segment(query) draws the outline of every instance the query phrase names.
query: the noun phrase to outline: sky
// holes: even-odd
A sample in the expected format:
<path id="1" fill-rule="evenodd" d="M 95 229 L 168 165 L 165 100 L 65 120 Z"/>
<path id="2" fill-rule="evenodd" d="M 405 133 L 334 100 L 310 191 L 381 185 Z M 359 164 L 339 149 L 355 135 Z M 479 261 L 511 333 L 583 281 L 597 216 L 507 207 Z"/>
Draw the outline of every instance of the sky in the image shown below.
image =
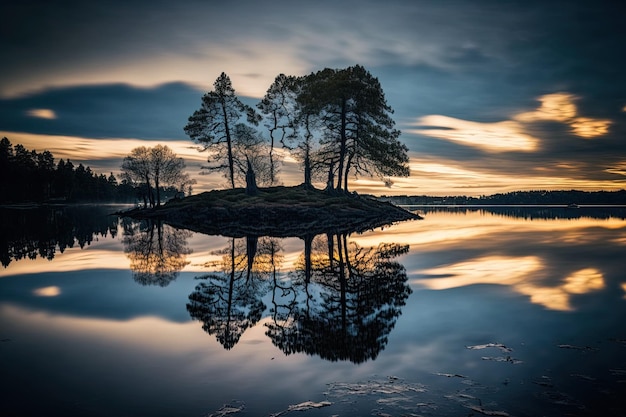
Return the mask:
<path id="1" fill-rule="evenodd" d="M 118 173 L 122 159 L 135 146 L 165 144 L 186 160 L 188 173 L 197 180 L 196 192 L 227 186 L 221 175 L 201 175 L 200 167 L 207 158 L 185 134 L 182 128 L 221 72 L 228 74 L 239 97 L 251 106 L 258 102 L 278 74 L 303 75 L 328 67 L 337 69 L 359 64 L 378 77 L 410 155 L 411 175 L 386 187 L 380 179 L 360 178 L 349 183 L 352 190 L 379 195 L 480 195 L 521 190 L 577 189 L 582 191 L 626 189 L 626 27 L 623 23 L 626 7 L 614 1 L 402 0 L 265 1 L 261 0 L 146 1 L 112 0 L 106 2 L 11 0 L 0 5 L 0 57 L 0 136 L 38 151 L 50 150 L 57 160 L 62 158 L 89 165 L 96 173 Z M 287 154 L 280 179 L 285 186 L 302 183 L 302 174 Z"/>

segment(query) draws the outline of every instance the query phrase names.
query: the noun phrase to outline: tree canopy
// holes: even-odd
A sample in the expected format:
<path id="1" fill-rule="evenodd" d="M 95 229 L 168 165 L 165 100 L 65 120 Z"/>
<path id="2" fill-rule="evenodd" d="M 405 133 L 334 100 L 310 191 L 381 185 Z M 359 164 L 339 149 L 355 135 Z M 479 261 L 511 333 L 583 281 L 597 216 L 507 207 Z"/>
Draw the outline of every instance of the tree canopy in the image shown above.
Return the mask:
<path id="1" fill-rule="evenodd" d="M 209 153 L 208 159 L 209 165 L 205 168 L 212 171 L 221 171 L 225 172 L 232 188 L 235 188 L 237 156 L 234 151 L 235 142 L 238 138 L 234 136 L 234 127 L 244 119 L 251 125 L 258 124 L 259 118 L 253 108 L 244 104 L 236 95 L 230 79 L 223 71 L 214 83 L 214 90 L 206 93 L 202 98 L 201 107 L 190 116 L 187 124 L 184 129 L 185 133 L 194 141 L 203 145 L 203 149 Z"/>
<path id="2" fill-rule="evenodd" d="M 361 66 L 357 65 L 345 69 L 337 70 L 328 68 L 309 75 L 304 78 L 303 87 L 298 96 L 298 101 L 304 114 L 311 115 L 317 119 L 320 133 L 318 157 L 329 169 L 329 179 L 337 178 L 335 184 L 330 183 L 335 189 L 348 191 L 348 179 L 351 172 L 356 176 L 363 174 L 383 178 L 393 176 L 409 176 L 407 147 L 398 140 L 401 131 L 394 129 L 395 122 L 391 117 L 393 111 L 387 103 L 380 82 Z"/>
<path id="3" fill-rule="evenodd" d="M 152 207 L 161 205 L 161 193 L 162 187 L 168 185 L 175 188 L 179 192 L 183 192 L 194 183 L 184 171 L 185 165 L 184 160 L 178 157 L 169 147 L 162 145 L 157 145 L 152 148 L 142 146 L 132 149 L 130 155 L 124 158 L 121 168 L 124 180 L 131 184 L 138 190 L 138 194 L 144 199 L 144 206 L 150 205 Z"/>
<path id="4" fill-rule="evenodd" d="M 365 175 L 379 178 L 389 185 L 393 176 L 409 176 L 407 148 L 399 139 L 400 131 L 394 128 L 393 110 L 388 104 L 379 81 L 362 66 L 356 65 L 343 69 L 324 69 L 302 77 L 278 75 L 257 106 L 260 116 L 236 96 L 230 78 L 224 73 L 214 82 L 214 90 L 203 95 L 201 107 L 192 114 L 184 130 L 191 139 L 203 145 L 208 153 L 209 170 L 225 171 L 233 189 L 236 184 L 238 167 L 249 167 L 256 171 L 263 171 L 268 184 L 275 184 L 279 165 L 274 149 L 279 145 L 288 150 L 302 165 L 304 172 L 304 183 L 310 187 L 313 176 L 320 178 L 325 171 L 328 189 L 348 192 L 349 177 Z M 265 139 L 255 128 L 261 120 L 270 139 Z M 264 160 L 260 155 L 268 155 Z"/>

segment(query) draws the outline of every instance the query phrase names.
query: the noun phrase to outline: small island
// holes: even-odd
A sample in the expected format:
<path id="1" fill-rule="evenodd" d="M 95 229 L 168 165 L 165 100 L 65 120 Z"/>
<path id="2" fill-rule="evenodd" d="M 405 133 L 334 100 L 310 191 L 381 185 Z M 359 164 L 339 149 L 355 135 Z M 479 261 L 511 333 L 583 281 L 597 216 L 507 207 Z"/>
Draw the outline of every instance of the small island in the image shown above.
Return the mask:
<path id="1" fill-rule="evenodd" d="M 117 214 L 137 219 L 159 219 L 175 227 L 182 228 L 206 234 L 215 234 L 236 237 L 252 235 L 282 237 L 298 237 L 310 234 L 333 232 L 361 232 L 403 221 L 421 219 L 420 216 L 387 202 L 379 201 L 372 197 L 362 196 L 352 193 L 333 193 L 301 185 L 293 187 L 280 186 L 264 188 L 259 188 L 255 195 L 248 195 L 244 188 L 210 191 L 179 199 L 172 199 L 163 205 L 147 209 L 139 208 Z"/>

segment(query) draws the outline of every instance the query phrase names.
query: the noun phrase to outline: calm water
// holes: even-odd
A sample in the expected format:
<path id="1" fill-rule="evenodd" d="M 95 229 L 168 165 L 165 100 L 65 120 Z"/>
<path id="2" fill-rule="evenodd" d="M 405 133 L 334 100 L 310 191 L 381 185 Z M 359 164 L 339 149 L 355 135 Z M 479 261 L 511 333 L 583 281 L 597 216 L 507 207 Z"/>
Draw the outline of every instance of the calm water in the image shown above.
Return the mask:
<path id="1" fill-rule="evenodd" d="M 519 208 L 420 210 L 425 219 L 360 234 L 277 239 L 266 237 L 233 238 L 195 234 L 163 225 L 118 220 L 108 207 L 3 212 L 0 245 L 0 364 L 3 388 L 0 392 L 0 416 L 275 416 L 288 415 L 321 416 L 456 416 L 477 415 L 514 416 L 558 416 L 625 415 L 626 405 L 626 215 L 623 209 Z"/>

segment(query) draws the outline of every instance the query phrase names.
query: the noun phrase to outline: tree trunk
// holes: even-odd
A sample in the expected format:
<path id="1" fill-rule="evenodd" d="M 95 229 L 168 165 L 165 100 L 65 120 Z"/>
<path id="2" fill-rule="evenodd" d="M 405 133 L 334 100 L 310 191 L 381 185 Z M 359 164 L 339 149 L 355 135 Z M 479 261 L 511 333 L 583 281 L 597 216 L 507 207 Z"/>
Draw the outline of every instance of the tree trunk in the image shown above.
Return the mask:
<path id="1" fill-rule="evenodd" d="M 331 193 L 334 191 L 334 161 L 332 160 L 331 159 L 328 174 L 328 178 L 326 188 L 326 192 Z"/>
<path id="2" fill-rule="evenodd" d="M 159 175 L 158 171 L 156 172 L 155 173 L 155 182 L 156 200 L 156 206 L 160 206 L 160 190 Z"/>
<path id="3" fill-rule="evenodd" d="M 304 184 L 306 188 L 312 188 L 311 169 L 310 158 L 308 154 L 305 156 L 304 165 Z"/>
<path id="4" fill-rule="evenodd" d="M 235 188 L 234 173 L 234 164 L 232 148 L 232 141 L 231 137 L 230 132 L 228 117 L 226 110 L 226 104 L 222 99 L 222 108 L 224 123 L 224 127 L 226 136 L 227 144 L 228 158 L 231 187 L 233 189 Z"/>
<path id="5" fill-rule="evenodd" d="M 256 178 L 253 167 L 252 166 L 249 160 L 247 160 L 246 184 L 246 194 L 252 196 L 257 194 L 258 192 L 258 188 L 256 182 Z"/>
<path id="6" fill-rule="evenodd" d="M 246 244 L 247 264 L 247 268 L 246 283 L 249 284 L 250 282 L 250 278 L 252 274 L 254 263 L 258 245 L 258 236 L 246 236 Z"/>
<path id="7" fill-rule="evenodd" d="M 348 183 L 349 171 L 351 167 L 352 159 L 355 153 L 351 153 L 348 157 L 344 174 L 344 192 L 348 194 Z"/>
<path id="8" fill-rule="evenodd" d="M 347 140 L 346 135 L 347 100 L 343 98 L 341 106 L 341 112 L 340 135 L 340 149 L 338 165 L 337 185 L 337 189 L 341 190 L 342 186 L 342 182 L 344 174 L 344 165 L 346 154 L 346 144 Z"/>

